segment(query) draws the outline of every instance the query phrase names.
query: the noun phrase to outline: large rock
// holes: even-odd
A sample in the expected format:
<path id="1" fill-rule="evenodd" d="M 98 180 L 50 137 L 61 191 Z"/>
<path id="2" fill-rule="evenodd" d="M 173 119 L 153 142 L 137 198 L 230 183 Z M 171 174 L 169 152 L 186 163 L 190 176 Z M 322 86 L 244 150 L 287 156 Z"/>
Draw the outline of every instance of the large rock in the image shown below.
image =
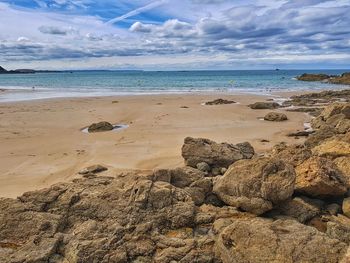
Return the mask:
<path id="1" fill-rule="evenodd" d="M 278 103 L 274 102 L 257 102 L 248 106 L 252 109 L 275 109 L 281 106 Z"/>
<path id="2" fill-rule="evenodd" d="M 292 196 L 294 190 L 295 176 L 294 170 L 292 166 L 283 162 L 284 161 L 268 158 L 260 158 L 258 159 L 238 161 L 229 168 L 225 175 L 215 181 L 213 190 L 221 200 L 227 204 L 258 215 L 263 214 L 263 213 L 272 209 L 274 205 L 281 203 Z"/>
<path id="3" fill-rule="evenodd" d="M 264 120 L 268 121 L 272 121 L 279 122 L 288 120 L 287 116 L 285 114 L 281 113 L 273 112 L 269 112 L 271 113 L 266 114 L 264 118 Z"/>
<path id="4" fill-rule="evenodd" d="M 210 261 L 214 256 L 208 246 L 213 246 L 213 241 L 203 246 L 210 251 L 200 248 L 201 238 L 195 239 L 192 235 L 182 243 L 179 239 L 175 239 L 170 236 L 165 236 L 167 232 L 184 228 L 189 228 L 194 225 L 195 207 L 192 199 L 185 190 L 177 188 L 166 182 L 148 180 L 145 176 L 131 173 L 126 177 L 115 178 L 99 177 L 89 179 L 77 179 L 72 183 L 62 183 L 43 190 L 25 193 L 19 200 L 7 199 L 0 199 L 0 262 L 4 263 L 25 262 L 134 262 L 146 258 L 151 262 L 156 262 L 156 258 L 166 254 L 168 259 L 157 262 L 170 262 L 179 260 L 171 253 L 167 254 L 167 251 L 182 247 L 186 247 L 179 258 L 187 257 L 194 261 L 202 256 Z M 201 255 L 192 255 L 199 251 Z M 186 248 L 189 241 L 192 245 Z"/>
<path id="5" fill-rule="evenodd" d="M 98 132 L 109 131 L 114 129 L 114 127 L 111 123 L 103 121 L 104 122 L 95 123 L 91 124 L 88 128 L 88 132 L 91 133 Z"/>
<path id="6" fill-rule="evenodd" d="M 288 146 L 285 144 L 278 144 L 271 150 L 271 155 L 277 158 L 284 160 L 284 161 L 289 163 L 295 167 L 295 166 L 299 165 L 312 156 L 312 153 L 310 149 L 304 145 L 292 145 Z"/>
<path id="7" fill-rule="evenodd" d="M 330 238 L 325 234 L 320 232 L 314 228 L 303 225 L 293 220 L 282 220 L 272 221 L 267 219 L 255 218 L 256 219 L 237 220 L 223 230 L 217 242 L 217 252 L 224 263 L 242 262 L 247 263 L 263 263 L 267 262 L 282 263 L 303 263 L 307 262 L 330 263 L 337 263 L 341 261 L 347 250 L 347 244 L 335 239 Z"/>
<path id="8" fill-rule="evenodd" d="M 243 159 L 250 159 L 254 154 L 254 150 L 252 146 L 247 142 L 234 145 L 226 143 L 217 143 L 208 139 L 186 137 L 182 149 L 182 155 L 185 160 L 185 164 L 195 168 L 199 163 L 204 162 L 213 167 L 224 167 L 226 168 L 236 161 Z"/>
<path id="9" fill-rule="evenodd" d="M 328 197 L 341 196 L 345 194 L 347 190 L 347 183 L 346 179 L 342 174 L 337 168 L 335 164 L 329 160 L 321 157 L 314 156 L 312 157 L 296 167 L 296 181 L 295 190 L 300 193 L 302 193 L 309 196 L 325 198 Z"/>

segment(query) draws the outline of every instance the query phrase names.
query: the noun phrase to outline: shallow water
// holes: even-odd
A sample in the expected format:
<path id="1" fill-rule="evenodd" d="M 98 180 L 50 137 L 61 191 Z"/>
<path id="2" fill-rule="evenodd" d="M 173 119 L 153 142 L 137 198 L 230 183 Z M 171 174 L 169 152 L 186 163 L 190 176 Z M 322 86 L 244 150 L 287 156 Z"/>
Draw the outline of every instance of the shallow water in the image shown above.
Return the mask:
<path id="1" fill-rule="evenodd" d="M 157 72 L 153 71 L 81 71 L 58 73 L 40 73 L 34 74 L 0 75 L 0 88 L 15 90 L 17 92 L 0 92 L 0 101 L 15 101 L 35 99 L 63 97 L 103 96 L 116 95 L 151 94 L 210 92 L 270 94 L 271 92 L 284 91 L 318 90 L 327 89 L 340 89 L 345 87 L 341 85 L 335 85 L 317 82 L 302 82 L 295 80 L 295 77 L 305 72 L 314 73 L 341 74 L 347 70 L 282 70 L 278 71 L 274 70 L 253 70 L 251 71 L 161 71 Z M 35 87 L 34 91 L 31 87 Z"/>

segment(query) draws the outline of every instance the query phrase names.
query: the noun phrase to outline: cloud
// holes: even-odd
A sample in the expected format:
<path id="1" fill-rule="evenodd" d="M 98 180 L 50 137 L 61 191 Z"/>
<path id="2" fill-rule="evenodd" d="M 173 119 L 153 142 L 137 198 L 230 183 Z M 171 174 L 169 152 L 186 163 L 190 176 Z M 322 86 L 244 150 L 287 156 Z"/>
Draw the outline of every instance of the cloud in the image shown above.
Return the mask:
<path id="1" fill-rule="evenodd" d="M 153 9 L 157 7 L 166 3 L 168 1 L 166 0 L 159 0 L 150 3 L 146 5 L 131 11 L 123 15 L 110 20 L 105 24 L 114 24 L 118 22 L 122 21 L 130 17 L 132 17 L 138 15 L 142 13 Z"/>
<path id="2" fill-rule="evenodd" d="M 77 31 L 72 28 L 64 28 L 53 26 L 42 26 L 38 28 L 39 31 L 44 34 L 61 35 L 65 35 L 77 32 Z"/>

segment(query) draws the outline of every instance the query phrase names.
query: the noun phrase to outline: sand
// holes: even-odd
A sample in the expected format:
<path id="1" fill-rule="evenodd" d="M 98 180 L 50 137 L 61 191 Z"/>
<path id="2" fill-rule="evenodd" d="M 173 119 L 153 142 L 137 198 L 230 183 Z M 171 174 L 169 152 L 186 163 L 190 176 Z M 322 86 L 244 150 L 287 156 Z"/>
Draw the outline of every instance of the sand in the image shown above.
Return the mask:
<path id="1" fill-rule="evenodd" d="M 209 138 L 218 142 L 238 143 L 248 141 L 253 145 L 258 153 L 262 153 L 278 142 L 296 143 L 302 141 L 285 136 L 289 132 L 304 129 L 303 124 L 311 119 L 307 114 L 287 112 L 288 121 L 280 123 L 258 120 L 271 110 L 252 110 L 246 105 L 258 101 L 263 101 L 271 97 L 247 95 L 213 95 L 198 94 L 194 95 L 152 95 L 109 97 L 52 99 L 0 104 L 0 197 L 16 197 L 24 192 L 42 188 L 57 182 L 67 181 L 78 176 L 77 172 L 87 166 L 101 163 L 109 168 L 105 175 L 111 175 L 132 169 L 150 170 L 160 168 L 171 168 L 183 165 L 180 149 L 186 136 Z M 124 130 L 90 134 L 81 132 L 82 128 L 99 121 L 108 121 L 114 124 L 126 124 L 130 127 Z M 201 103 L 218 98 L 234 100 L 237 104 L 213 106 L 205 106 Z M 261 143 L 262 139 L 269 140 L 269 143 Z"/>

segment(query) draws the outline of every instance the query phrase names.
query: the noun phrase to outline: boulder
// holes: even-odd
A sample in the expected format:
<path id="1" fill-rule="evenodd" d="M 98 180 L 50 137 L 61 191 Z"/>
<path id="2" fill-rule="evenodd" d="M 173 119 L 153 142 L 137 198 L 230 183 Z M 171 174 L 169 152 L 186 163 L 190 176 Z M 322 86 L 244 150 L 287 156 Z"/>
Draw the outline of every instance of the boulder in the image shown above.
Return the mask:
<path id="1" fill-rule="evenodd" d="M 304 145 L 292 145 L 288 146 L 284 144 L 276 144 L 272 150 L 271 154 L 273 157 L 281 159 L 289 163 L 295 167 L 295 166 L 299 165 L 312 156 L 312 153 L 310 149 Z"/>
<path id="2" fill-rule="evenodd" d="M 114 127 L 111 123 L 103 121 L 103 122 L 94 123 L 89 126 L 88 128 L 88 132 L 91 133 L 98 132 L 109 131 L 114 129 Z"/>
<path id="3" fill-rule="evenodd" d="M 247 142 L 234 145 L 226 143 L 217 143 L 207 139 L 186 137 L 184 143 L 182 147 L 182 155 L 185 161 L 185 164 L 192 167 L 197 167 L 197 164 L 203 162 L 207 163 L 210 167 L 224 167 L 226 168 L 236 161 L 243 159 L 248 159 L 252 158 L 254 154 L 254 150 L 252 146 Z"/>
<path id="4" fill-rule="evenodd" d="M 296 178 L 295 191 L 309 196 L 322 198 L 342 196 L 346 193 L 347 189 L 347 184 L 346 180 L 342 174 L 337 168 L 334 163 L 327 159 L 321 157 L 313 156 L 299 165 L 295 168 Z"/>
<path id="5" fill-rule="evenodd" d="M 238 161 L 229 168 L 225 175 L 217 179 L 214 183 L 213 191 L 224 203 L 258 215 L 270 210 L 276 205 L 286 200 L 292 196 L 294 190 L 295 178 L 294 170 L 292 166 L 283 162 L 281 160 L 269 158 L 258 158 L 260 159 L 244 160 Z"/>
<path id="6" fill-rule="evenodd" d="M 169 170 L 171 180 L 170 181 L 171 184 L 177 187 L 182 188 L 189 186 L 194 182 L 201 179 L 205 177 L 206 174 L 199 170 L 191 167 L 190 166 L 186 166 L 186 167 L 177 168 L 172 170 Z"/>
<path id="7" fill-rule="evenodd" d="M 209 165 L 205 162 L 199 162 L 201 163 L 197 163 L 196 168 L 197 166 L 197 169 L 203 172 L 204 172 L 208 173 L 211 169 Z"/>
<path id="8" fill-rule="evenodd" d="M 232 104 L 236 103 L 235 101 L 223 99 L 219 98 L 221 99 L 216 99 L 212 101 L 206 102 L 205 105 L 221 105 Z"/>
<path id="9" fill-rule="evenodd" d="M 347 182 L 347 187 L 350 188 L 350 156 L 346 156 L 348 157 L 341 157 L 337 158 L 333 161 L 337 168 L 343 175 Z"/>
<path id="10" fill-rule="evenodd" d="M 278 103 L 274 102 L 257 102 L 248 106 L 252 109 L 275 109 L 280 107 L 280 105 Z"/>
<path id="11" fill-rule="evenodd" d="M 288 120 L 287 116 L 285 114 L 281 113 L 273 112 L 269 112 L 271 113 L 266 114 L 264 118 L 264 120 L 268 121 L 272 121 L 279 122 Z"/>
<path id="12" fill-rule="evenodd" d="M 224 263 L 241 262 L 249 263 L 284 262 L 302 263 L 307 262 L 332 263 L 337 263 L 341 261 L 347 250 L 347 244 L 332 238 L 314 228 L 303 225 L 294 220 L 278 220 L 274 221 L 261 218 L 253 218 L 255 219 L 236 220 L 222 231 L 218 239 L 216 246 L 217 252 Z"/>

